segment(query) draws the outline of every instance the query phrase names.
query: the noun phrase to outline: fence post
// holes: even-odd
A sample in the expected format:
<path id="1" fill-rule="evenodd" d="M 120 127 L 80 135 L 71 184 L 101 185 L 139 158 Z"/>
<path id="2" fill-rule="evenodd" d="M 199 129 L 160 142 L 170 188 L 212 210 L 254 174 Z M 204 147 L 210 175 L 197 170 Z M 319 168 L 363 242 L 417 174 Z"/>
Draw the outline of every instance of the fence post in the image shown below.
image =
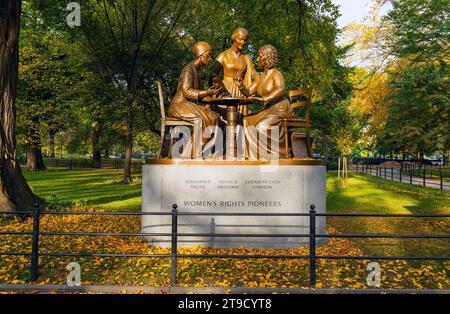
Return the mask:
<path id="1" fill-rule="evenodd" d="M 32 243 L 31 266 L 30 270 L 31 276 L 31 281 L 33 282 L 37 281 L 38 277 L 39 267 L 39 236 L 40 214 L 40 208 L 38 204 L 34 204 L 35 210 L 35 212 L 33 216 L 33 224 Z"/>
<path id="2" fill-rule="evenodd" d="M 315 205 L 311 204 L 310 207 L 310 220 L 309 225 L 310 223 L 309 248 L 309 258 L 310 278 L 310 288 L 315 288 L 316 286 L 316 218 Z"/>
<path id="3" fill-rule="evenodd" d="M 215 223 L 215 219 L 212 217 L 209 224 L 210 224 L 210 247 L 212 248 L 214 247 L 215 237 L 215 229 L 216 225 Z"/>
<path id="4" fill-rule="evenodd" d="M 171 286 L 175 286 L 176 284 L 177 262 L 177 224 L 178 217 L 177 204 L 173 204 L 172 207 L 172 226 L 171 257 Z"/>
<path id="5" fill-rule="evenodd" d="M 401 183 L 402 181 L 402 173 L 403 165 L 401 165 L 399 171 L 400 178 L 399 179 Z"/>
<path id="6" fill-rule="evenodd" d="M 358 173 L 358 163 L 356 163 L 356 173 Z"/>
<path id="7" fill-rule="evenodd" d="M 423 187 L 427 186 L 426 185 L 426 171 L 424 166 L 423 171 Z"/>
<path id="8" fill-rule="evenodd" d="M 384 167 L 384 179 L 388 178 L 386 176 L 386 167 Z"/>
<path id="9" fill-rule="evenodd" d="M 391 179 L 393 182 L 393 169 L 391 166 Z"/>

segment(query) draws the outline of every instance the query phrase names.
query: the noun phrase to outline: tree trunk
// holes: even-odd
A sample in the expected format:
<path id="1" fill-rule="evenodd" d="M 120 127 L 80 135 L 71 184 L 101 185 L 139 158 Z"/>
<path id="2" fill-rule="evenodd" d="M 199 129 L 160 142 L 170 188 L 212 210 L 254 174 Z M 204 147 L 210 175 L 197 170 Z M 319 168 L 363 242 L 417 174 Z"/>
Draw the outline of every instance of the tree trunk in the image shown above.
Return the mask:
<path id="1" fill-rule="evenodd" d="M 125 154 L 124 167 L 123 182 L 124 184 L 128 184 L 132 182 L 131 173 L 132 151 L 132 145 L 133 139 L 132 128 L 133 122 L 131 108 L 131 104 L 129 104 L 128 107 L 126 114 L 126 126 L 125 149 Z"/>
<path id="2" fill-rule="evenodd" d="M 38 170 L 45 170 L 46 168 L 43 161 L 42 153 L 41 148 L 39 145 L 37 146 L 29 144 L 27 146 L 26 160 L 27 158 L 26 164 L 26 168 L 33 171 Z"/>
<path id="3" fill-rule="evenodd" d="M 330 156 L 330 148 L 331 144 L 328 135 L 323 135 L 322 138 L 323 152 L 323 156 L 324 160 L 328 160 Z"/>
<path id="4" fill-rule="evenodd" d="M 61 131 L 59 136 L 60 140 L 60 154 L 59 158 L 61 158 L 62 160 L 63 156 L 63 139 Z"/>
<path id="5" fill-rule="evenodd" d="M 94 126 L 93 130 L 92 139 L 93 153 L 92 157 L 93 161 L 93 166 L 96 168 L 101 168 L 101 153 L 99 145 L 100 136 L 101 132 L 99 127 Z"/>
<path id="6" fill-rule="evenodd" d="M 443 157 L 443 164 L 444 166 L 448 166 L 449 164 L 450 154 L 450 150 L 444 150 Z"/>
<path id="7" fill-rule="evenodd" d="M 8 1 L 0 1 L 0 89 L 1 93 L 0 102 L 0 190 L 0 210 L 13 210 L 17 211 L 32 210 L 35 204 L 39 205 L 45 203 L 41 199 L 34 195 L 22 174 L 18 160 L 17 162 L 15 127 L 16 111 L 15 104 L 18 69 L 18 42 L 20 26 L 21 0 L 10 0 Z"/>
<path id="8" fill-rule="evenodd" d="M 28 142 L 26 146 L 26 168 L 33 171 L 38 170 L 45 170 L 45 167 L 43 161 L 41 147 L 41 142 L 39 132 L 39 121 L 37 117 L 31 119 L 28 125 L 26 134 Z"/>
<path id="9" fill-rule="evenodd" d="M 52 130 L 49 133 L 50 139 L 49 143 L 50 149 L 50 156 L 51 158 L 55 158 L 55 136 L 56 132 Z"/>
<path id="10" fill-rule="evenodd" d="M 110 152 L 109 150 L 109 146 L 110 144 L 108 143 L 110 142 L 106 143 L 107 144 L 104 151 L 104 157 L 105 159 L 109 159 Z"/>

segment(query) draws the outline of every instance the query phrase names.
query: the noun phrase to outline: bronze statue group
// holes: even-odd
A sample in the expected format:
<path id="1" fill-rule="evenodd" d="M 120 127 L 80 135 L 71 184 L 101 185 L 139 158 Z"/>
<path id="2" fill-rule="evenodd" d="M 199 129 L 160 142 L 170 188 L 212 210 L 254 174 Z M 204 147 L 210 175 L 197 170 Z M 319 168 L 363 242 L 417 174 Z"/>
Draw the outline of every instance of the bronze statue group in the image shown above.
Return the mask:
<path id="1" fill-rule="evenodd" d="M 211 107 L 199 104 L 203 99 L 225 97 L 238 99 L 247 98 L 264 104 L 262 109 L 252 113 L 248 113 L 247 106 L 239 106 L 239 127 L 243 132 L 241 143 L 245 153 L 245 158 L 251 160 L 265 159 L 269 156 L 280 158 L 285 158 L 287 153 L 284 148 L 284 138 L 280 129 L 282 121 L 293 116 L 293 110 L 286 96 L 284 76 L 276 67 L 279 59 L 277 49 L 271 45 L 265 45 L 259 48 L 257 62 L 259 67 L 263 69 L 262 73 L 257 72 L 250 57 L 242 52 L 248 38 L 248 32 L 243 28 L 236 28 L 231 37 L 233 43 L 231 47 L 218 55 L 212 68 L 209 80 L 211 86 L 206 90 L 201 89 L 199 70 L 212 60 L 210 44 L 202 41 L 195 43 L 192 49 L 194 60 L 185 66 L 180 75 L 176 93 L 169 107 L 168 116 L 186 121 L 201 120 L 202 135 L 199 139 L 203 158 L 221 159 L 223 155 L 222 146 L 222 131 L 225 123 L 226 129 L 226 111 L 224 106 L 210 101 Z M 190 158 L 192 145 L 183 148 L 180 158 Z M 204 132 L 208 129 L 213 129 L 213 132 Z M 204 136 L 210 133 L 210 137 Z"/>

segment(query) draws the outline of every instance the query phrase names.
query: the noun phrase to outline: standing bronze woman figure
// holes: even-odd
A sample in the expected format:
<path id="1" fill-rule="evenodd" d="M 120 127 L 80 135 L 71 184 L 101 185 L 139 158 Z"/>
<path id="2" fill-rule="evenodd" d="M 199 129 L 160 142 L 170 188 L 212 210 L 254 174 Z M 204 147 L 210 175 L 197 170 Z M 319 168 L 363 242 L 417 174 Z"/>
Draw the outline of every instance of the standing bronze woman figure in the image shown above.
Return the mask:
<path id="1" fill-rule="evenodd" d="M 223 71 L 223 84 L 230 95 L 236 98 L 244 96 L 236 83 L 236 79 L 241 79 L 245 87 L 249 88 L 252 82 L 252 78 L 255 78 L 257 74 L 254 68 L 253 63 L 250 57 L 242 52 L 248 39 L 248 31 L 243 28 L 237 28 L 233 33 L 231 37 L 233 44 L 230 48 L 220 53 L 217 58 L 210 75 L 210 81 L 213 83 L 218 83 L 220 74 Z M 239 111 L 244 114 L 243 109 L 243 108 Z"/>
<path id="2" fill-rule="evenodd" d="M 264 45 L 259 49 L 257 62 L 264 70 L 250 87 L 246 88 L 241 82 L 236 81 L 242 93 L 248 97 L 256 93 L 260 96 L 264 104 L 263 110 L 257 112 L 244 117 L 244 129 L 248 155 L 248 159 L 258 159 L 258 144 L 260 149 L 260 156 L 264 154 L 279 155 L 279 158 L 286 158 L 287 154 L 285 150 L 284 139 L 281 127 L 283 119 L 291 118 L 294 113 L 289 101 L 286 96 L 284 78 L 281 72 L 275 68 L 278 62 L 278 53 L 275 47 L 271 45 Z M 277 136 L 274 142 L 278 144 L 277 148 L 266 145 L 272 142 L 270 136 Z M 278 132 L 272 132 L 269 137 L 268 130 L 278 128 Z M 267 150 L 261 154 L 261 149 Z"/>

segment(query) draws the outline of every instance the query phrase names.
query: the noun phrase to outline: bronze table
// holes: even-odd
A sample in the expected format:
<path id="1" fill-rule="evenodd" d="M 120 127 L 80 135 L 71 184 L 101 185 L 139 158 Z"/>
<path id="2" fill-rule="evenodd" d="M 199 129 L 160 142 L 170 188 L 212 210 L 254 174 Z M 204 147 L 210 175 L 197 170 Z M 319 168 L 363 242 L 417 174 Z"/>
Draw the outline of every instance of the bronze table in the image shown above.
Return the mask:
<path id="1" fill-rule="evenodd" d="M 236 128 L 238 125 L 238 106 L 243 105 L 247 105 L 252 102 L 254 102 L 254 99 L 250 98 L 216 97 L 204 97 L 201 101 L 205 103 L 217 105 L 222 105 L 226 106 L 227 133 L 225 148 L 226 150 L 225 155 L 225 159 L 230 160 L 236 159 L 236 149 L 237 145 L 236 140 Z"/>

